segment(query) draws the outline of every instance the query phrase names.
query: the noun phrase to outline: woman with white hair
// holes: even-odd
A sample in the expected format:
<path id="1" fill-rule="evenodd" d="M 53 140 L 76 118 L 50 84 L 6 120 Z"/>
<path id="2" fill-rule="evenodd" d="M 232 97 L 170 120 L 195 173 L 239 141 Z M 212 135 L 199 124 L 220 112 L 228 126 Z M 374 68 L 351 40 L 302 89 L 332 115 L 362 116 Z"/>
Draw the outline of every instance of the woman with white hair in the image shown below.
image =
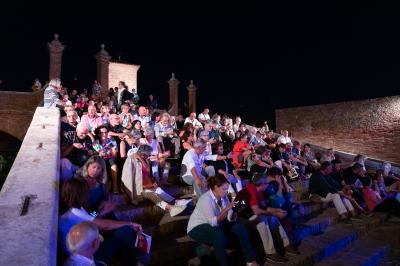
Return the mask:
<path id="1" fill-rule="evenodd" d="M 176 216 L 185 210 L 191 199 L 185 200 L 186 199 L 176 200 L 162 189 L 159 186 L 151 174 L 150 167 L 150 162 L 149 158 L 153 150 L 151 146 L 142 143 L 138 148 L 137 152 L 129 156 L 126 160 L 124 164 L 122 176 L 122 182 L 126 191 L 129 196 L 132 203 L 136 205 L 143 198 L 148 199 L 165 211 L 169 212 L 171 216 Z"/>
<path id="2" fill-rule="evenodd" d="M 158 140 L 154 138 L 154 130 L 149 127 L 144 130 L 144 138 L 140 139 L 140 144 L 146 144 L 152 147 L 153 150 L 149 158 L 151 163 L 152 173 L 153 175 L 160 184 L 161 185 L 166 183 L 169 173 L 170 165 L 166 160 L 170 155 L 170 151 L 166 151 L 164 152 L 159 148 L 159 144 Z M 159 167 L 163 168 L 163 173 L 161 178 L 159 172 Z"/>

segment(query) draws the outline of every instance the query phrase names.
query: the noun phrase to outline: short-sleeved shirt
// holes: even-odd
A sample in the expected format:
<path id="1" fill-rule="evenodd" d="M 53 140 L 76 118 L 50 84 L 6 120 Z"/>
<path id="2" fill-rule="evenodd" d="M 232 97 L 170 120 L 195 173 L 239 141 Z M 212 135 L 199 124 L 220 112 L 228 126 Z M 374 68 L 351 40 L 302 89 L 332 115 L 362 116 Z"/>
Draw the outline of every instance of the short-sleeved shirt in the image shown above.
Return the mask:
<path id="1" fill-rule="evenodd" d="M 89 158 L 88 153 L 89 150 L 92 150 L 92 142 L 89 136 L 87 136 L 83 139 L 78 138 L 76 132 L 76 130 L 74 133 L 64 135 L 62 139 L 62 146 L 69 146 L 75 144 L 73 143 L 78 143 L 82 144 L 85 148 L 86 149 L 78 149 L 74 147 L 73 147 L 71 151 L 66 157 L 74 164 L 80 166 L 82 166 L 86 161 Z"/>
<path id="2" fill-rule="evenodd" d="M 260 204 L 263 200 L 264 202 L 264 195 L 262 192 L 258 192 L 255 185 L 254 184 L 250 184 L 246 186 L 245 189 L 249 191 L 250 195 L 250 200 L 249 205 L 252 206 L 260 206 Z"/>

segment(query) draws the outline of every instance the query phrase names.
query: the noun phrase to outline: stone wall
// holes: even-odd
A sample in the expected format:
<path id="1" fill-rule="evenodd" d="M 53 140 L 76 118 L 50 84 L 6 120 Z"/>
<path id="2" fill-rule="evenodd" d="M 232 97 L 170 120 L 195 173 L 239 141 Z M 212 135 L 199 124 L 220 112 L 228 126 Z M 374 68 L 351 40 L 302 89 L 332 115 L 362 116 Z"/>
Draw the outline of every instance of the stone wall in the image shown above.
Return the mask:
<path id="1" fill-rule="evenodd" d="M 366 100 L 337 103 L 282 109 L 276 110 L 276 126 L 278 130 L 287 129 L 293 137 L 303 142 L 309 142 L 324 147 L 331 147 L 346 152 L 358 154 L 359 153 L 364 154 L 372 158 L 377 158 L 397 163 L 400 163 L 400 96 L 389 97 Z"/>
<path id="2" fill-rule="evenodd" d="M 140 66 L 138 65 L 120 63 L 114 62 L 110 62 L 109 67 L 109 85 L 107 89 L 111 87 L 117 87 L 119 81 L 124 81 L 128 87 L 129 88 L 136 88 L 137 90 L 137 72 Z"/>
<path id="3" fill-rule="evenodd" d="M 0 265 L 56 265 L 57 243 L 58 213 L 59 178 L 59 165 L 60 151 L 59 146 L 60 116 L 58 108 L 48 108 L 38 107 L 33 118 L 18 154 L 0 193 L 0 247 L 1 252 Z M 30 194 L 32 198 L 26 214 L 21 216 L 22 199 Z"/>
<path id="4" fill-rule="evenodd" d="M 31 92 L 0 91 L 0 130 L 22 141 L 29 126 L 36 108 L 43 99 L 43 91 Z"/>

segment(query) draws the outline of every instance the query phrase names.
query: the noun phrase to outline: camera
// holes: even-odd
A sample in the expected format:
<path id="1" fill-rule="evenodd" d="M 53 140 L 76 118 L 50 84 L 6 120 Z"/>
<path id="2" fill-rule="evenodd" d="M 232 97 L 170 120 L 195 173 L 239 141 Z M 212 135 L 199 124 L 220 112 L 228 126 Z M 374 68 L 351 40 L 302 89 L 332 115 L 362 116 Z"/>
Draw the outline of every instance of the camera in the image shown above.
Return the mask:
<path id="1" fill-rule="evenodd" d="M 238 212 L 247 206 L 247 204 L 245 200 L 240 200 L 242 201 L 237 201 L 233 202 L 236 203 L 235 206 L 231 209 L 235 212 Z"/>

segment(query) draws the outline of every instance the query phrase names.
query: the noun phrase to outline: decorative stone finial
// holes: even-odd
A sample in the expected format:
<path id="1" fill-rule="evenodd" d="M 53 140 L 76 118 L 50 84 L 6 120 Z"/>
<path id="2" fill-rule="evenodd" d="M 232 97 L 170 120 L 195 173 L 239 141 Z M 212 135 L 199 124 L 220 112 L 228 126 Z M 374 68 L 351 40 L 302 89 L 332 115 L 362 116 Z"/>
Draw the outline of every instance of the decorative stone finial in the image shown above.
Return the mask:
<path id="1" fill-rule="evenodd" d="M 175 73 L 172 73 L 172 75 L 171 79 L 175 79 Z"/>
<path id="2" fill-rule="evenodd" d="M 56 34 L 54 34 L 54 37 L 57 42 L 59 37 L 59 36 L 56 32 Z"/>
<path id="3" fill-rule="evenodd" d="M 100 45 L 101 49 L 101 50 L 105 50 L 105 45 L 103 44 Z"/>
<path id="4" fill-rule="evenodd" d="M 190 80 L 190 85 L 193 86 L 194 86 L 193 81 L 194 80 Z"/>

